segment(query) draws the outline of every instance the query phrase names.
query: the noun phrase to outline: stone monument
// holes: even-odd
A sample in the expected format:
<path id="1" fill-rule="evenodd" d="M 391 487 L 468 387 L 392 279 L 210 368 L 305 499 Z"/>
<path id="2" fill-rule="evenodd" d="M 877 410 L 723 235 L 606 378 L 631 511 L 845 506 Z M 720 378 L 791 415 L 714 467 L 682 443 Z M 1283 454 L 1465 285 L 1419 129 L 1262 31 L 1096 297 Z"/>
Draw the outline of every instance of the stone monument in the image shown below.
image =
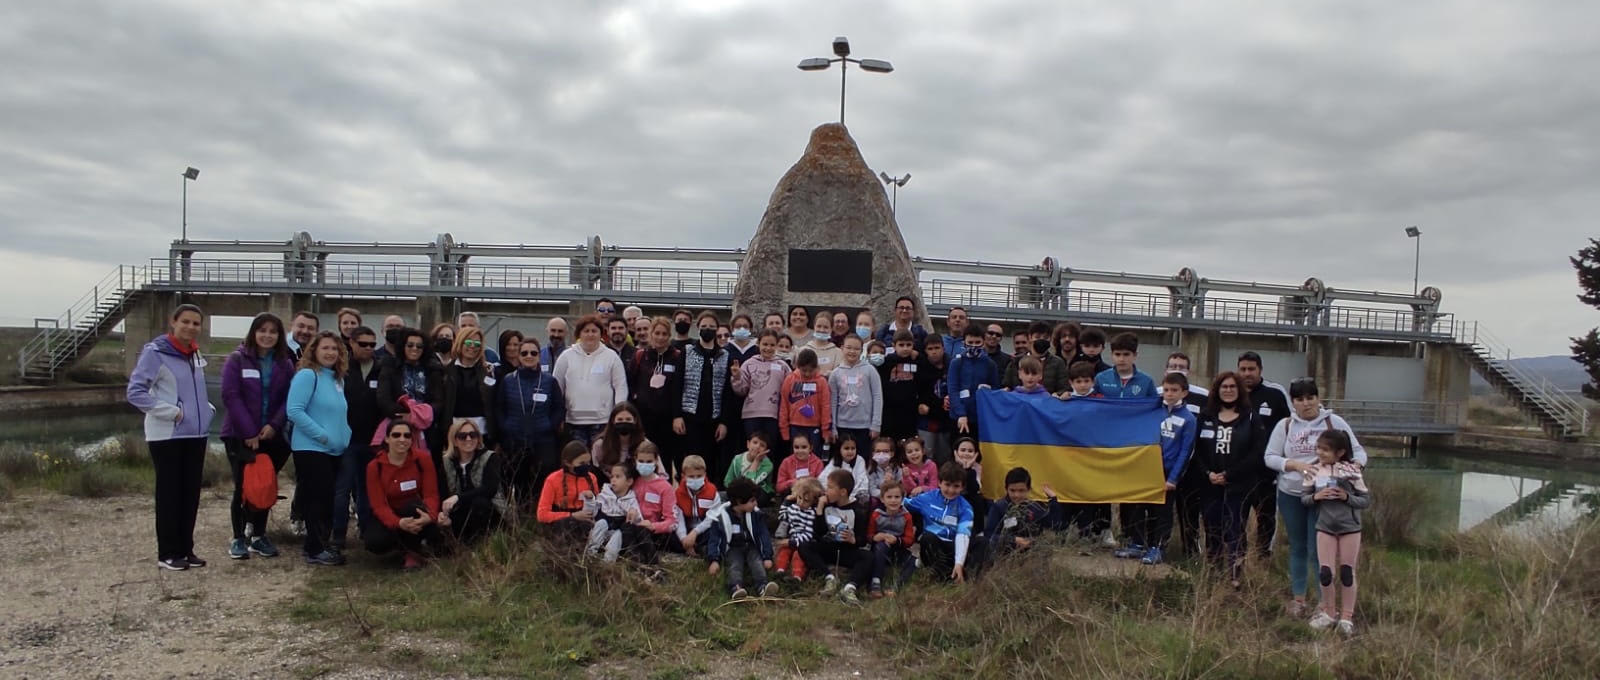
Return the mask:
<path id="1" fill-rule="evenodd" d="M 820 310 L 871 310 L 880 325 L 890 319 L 895 299 L 905 294 L 917 300 L 918 322 L 931 329 L 911 259 L 880 180 L 868 167 L 844 125 L 830 122 L 814 129 L 804 154 L 777 183 L 756 233 L 750 241 L 733 294 L 733 311 L 758 317 L 769 310 L 785 313 L 790 305 L 803 305 L 814 314 Z"/>

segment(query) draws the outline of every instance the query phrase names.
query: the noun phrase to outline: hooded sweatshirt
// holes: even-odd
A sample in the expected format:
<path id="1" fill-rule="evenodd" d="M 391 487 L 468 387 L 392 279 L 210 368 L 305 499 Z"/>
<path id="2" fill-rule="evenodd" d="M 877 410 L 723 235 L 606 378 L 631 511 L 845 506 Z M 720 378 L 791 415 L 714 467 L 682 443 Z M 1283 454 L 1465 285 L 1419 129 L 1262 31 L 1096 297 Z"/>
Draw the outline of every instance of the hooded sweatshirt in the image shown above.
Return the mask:
<path id="1" fill-rule="evenodd" d="M 1167 412 L 1166 418 L 1162 421 L 1161 432 L 1161 445 L 1164 474 L 1167 482 L 1174 485 L 1178 483 L 1194 449 L 1197 433 L 1196 419 L 1181 400 L 1176 406 L 1163 405 Z"/>
<path id="2" fill-rule="evenodd" d="M 771 360 L 767 360 L 758 355 L 742 363 L 739 373 L 732 381 L 732 388 L 735 394 L 745 397 L 741 417 L 746 419 L 759 418 L 778 418 L 783 382 L 791 371 L 787 363 L 775 357 Z"/>
<path id="3" fill-rule="evenodd" d="M 177 347 L 170 336 L 163 335 L 144 345 L 126 389 L 127 402 L 146 414 L 144 428 L 146 441 L 162 441 L 174 439 L 207 437 L 215 410 L 207 399 L 204 369 L 207 363 L 203 356 L 192 346 L 186 350 Z M 181 420 L 174 421 L 181 412 Z"/>
<path id="4" fill-rule="evenodd" d="M 624 366 L 616 353 L 601 342 L 593 352 L 585 352 L 581 343 L 561 353 L 552 372 L 566 398 L 568 423 L 575 425 L 600 425 L 606 423 L 613 407 L 628 400 L 629 392 Z"/>
<path id="5" fill-rule="evenodd" d="M 249 439 L 258 435 L 263 426 L 269 425 L 281 435 L 287 422 L 286 401 L 290 383 L 295 370 L 287 351 L 276 352 L 267 360 L 269 368 L 263 373 L 262 361 L 255 348 L 247 342 L 241 344 L 228 357 L 223 365 L 221 391 L 225 412 L 221 436 L 226 438 Z M 263 409 L 264 402 L 269 408 Z"/>
<path id="6" fill-rule="evenodd" d="M 858 360 L 855 364 L 838 366 L 828 378 L 831 393 L 832 417 L 832 431 L 836 434 L 839 429 L 863 429 L 873 431 L 881 431 L 883 404 L 882 386 L 877 370 L 865 361 Z"/>
<path id="7" fill-rule="evenodd" d="M 1317 462 L 1316 443 L 1321 434 L 1328 429 L 1340 429 L 1350 436 L 1352 458 L 1357 465 L 1365 467 L 1368 461 L 1367 454 L 1346 421 L 1326 408 L 1322 408 L 1311 420 L 1304 420 L 1295 412 L 1273 428 L 1269 438 L 1264 458 L 1266 466 L 1270 469 L 1279 472 L 1277 488 L 1282 493 L 1293 496 L 1300 496 L 1304 488 L 1302 474 L 1286 471 L 1285 466 L 1288 460 L 1298 461 L 1309 465 Z"/>
<path id="8" fill-rule="evenodd" d="M 829 376 L 843 361 L 843 350 L 829 340 L 820 340 L 813 337 L 803 346 L 797 345 L 793 352 L 796 357 L 802 349 L 810 349 L 817 355 L 818 369 L 823 376 Z"/>

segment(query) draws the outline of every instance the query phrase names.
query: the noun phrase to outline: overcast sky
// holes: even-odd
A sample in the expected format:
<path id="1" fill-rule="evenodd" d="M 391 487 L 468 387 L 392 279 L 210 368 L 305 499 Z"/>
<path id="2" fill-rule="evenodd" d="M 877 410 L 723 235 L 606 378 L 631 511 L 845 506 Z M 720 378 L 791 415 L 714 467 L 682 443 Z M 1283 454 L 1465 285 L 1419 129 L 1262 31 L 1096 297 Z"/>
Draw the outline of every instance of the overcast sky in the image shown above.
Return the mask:
<path id="1" fill-rule="evenodd" d="M 1521 355 L 1566 353 L 1566 339 L 1600 322 L 1600 316 L 1579 303 L 1567 258 L 1593 235 L 1600 210 L 1600 5 L 1577 2 L 926 2 L 274 2 L 57 0 L 0 6 L 0 284 L 0 321 L 56 315 L 114 266 L 162 255 L 179 230 L 180 170 L 201 168 L 188 203 L 193 238 L 283 239 L 302 229 L 323 240 L 425 240 L 448 230 L 460 241 L 577 244 L 593 233 L 614 244 L 742 247 L 756 229 L 773 185 L 801 153 L 811 127 L 837 118 L 838 74 L 796 71 L 800 58 L 827 55 L 834 35 L 848 35 L 856 56 L 892 60 L 893 75 L 851 74 L 847 122 L 871 167 L 915 177 L 901 192 L 899 221 L 913 255 L 1032 263 L 1048 252 L 1069 266 L 1169 274 L 1190 265 L 1207 277 L 1296 283 L 1315 274 L 1334 287 L 1410 290 L 1413 251 L 1404 226 L 1422 228 L 1422 283 L 1443 289 L 1445 311 L 1483 322 Z"/>

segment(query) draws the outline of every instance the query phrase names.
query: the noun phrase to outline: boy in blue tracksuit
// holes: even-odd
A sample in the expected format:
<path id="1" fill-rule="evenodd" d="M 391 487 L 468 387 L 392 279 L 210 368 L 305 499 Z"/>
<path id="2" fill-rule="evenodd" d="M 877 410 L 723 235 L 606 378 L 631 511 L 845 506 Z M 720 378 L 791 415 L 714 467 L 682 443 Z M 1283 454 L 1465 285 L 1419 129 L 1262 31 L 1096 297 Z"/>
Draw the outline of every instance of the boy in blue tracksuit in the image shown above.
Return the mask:
<path id="1" fill-rule="evenodd" d="M 1135 365 L 1138 347 L 1138 337 L 1131 333 L 1121 333 L 1113 338 L 1110 344 L 1113 361 L 1112 368 L 1104 370 L 1096 376 L 1095 391 L 1108 398 L 1147 398 L 1157 396 L 1158 389 L 1151 377 L 1139 371 Z"/>
<path id="2" fill-rule="evenodd" d="M 767 580 L 766 570 L 772 568 L 774 556 L 773 546 L 763 514 L 757 508 L 758 489 L 753 481 L 739 477 L 726 488 L 727 500 L 709 512 L 706 519 L 710 524 L 705 558 L 709 561 L 709 572 L 714 575 L 725 566 L 732 600 L 742 599 L 753 592 L 765 598 L 777 595 L 777 585 Z"/>
<path id="3" fill-rule="evenodd" d="M 946 393 L 950 403 L 950 416 L 956 423 L 957 436 L 970 436 L 976 439 L 978 434 L 977 409 L 977 392 L 999 384 L 999 376 L 997 368 L 984 349 L 983 329 L 975 325 L 968 327 L 964 337 L 964 352 L 949 359 Z"/>
<path id="4" fill-rule="evenodd" d="M 1161 450 L 1165 487 L 1163 503 L 1128 503 L 1122 505 L 1122 523 L 1126 530 L 1129 546 L 1114 552 L 1117 557 L 1140 558 L 1144 564 L 1160 564 L 1163 560 L 1163 551 L 1173 529 L 1173 503 L 1177 486 L 1193 450 L 1197 435 L 1197 422 L 1195 416 L 1186 408 L 1184 400 L 1189 388 L 1187 379 L 1180 373 L 1171 373 L 1164 378 L 1162 386 L 1162 401 L 1166 414 L 1161 426 Z"/>
<path id="5" fill-rule="evenodd" d="M 958 462 L 950 461 L 939 468 L 939 489 L 926 491 L 906 501 L 905 507 L 921 521 L 921 532 L 918 538 L 921 566 L 937 577 L 953 579 L 957 584 L 965 582 L 968 564 L 976 570 L 986 558 L 985 541 L 972 541 L 974 517 L 971 505 L 962 495 L 967 472 Z"/>

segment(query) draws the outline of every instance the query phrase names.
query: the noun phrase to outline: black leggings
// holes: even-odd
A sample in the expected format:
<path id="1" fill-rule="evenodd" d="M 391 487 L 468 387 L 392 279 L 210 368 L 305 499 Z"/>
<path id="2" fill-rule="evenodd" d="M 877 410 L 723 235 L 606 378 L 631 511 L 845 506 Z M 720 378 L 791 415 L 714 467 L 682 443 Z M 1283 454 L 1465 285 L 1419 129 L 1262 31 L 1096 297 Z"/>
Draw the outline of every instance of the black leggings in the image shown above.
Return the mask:
<path id="1" fill-rule="evenodd" d="M 234 484 L 230 515 L 234 540 L 265 536 L 269 510 L 252 511 L 245 508 L 243 502 L 243 485 L 244 469 L 252 460 L 256 453 L 268 454 L 274 466 L 275 472 L 280 472 L 291 455 L 288 447 L 280 437 L 260 442 L 259 451 L 250 451 L 243 440 L 229 437 L 222 440 L 227 452 Z"/>
<path id="2" fill-rule="evenodd" d="M 181 559 L 193 553 L 194 544 L 193 535 L 196 522 L 207 441 L 206 437 L 197 437 L 148 442 L 155 473 L 155 524 L 158 546 L 158 559 Z"/>
<path id="3" fill-rule="evenodd" d="M 438 545 L 440 537 L 439 529 L 436 523 L 427 524 L 418 534 L 413 534 L 398 528 L 391 529 L 383 524 L 374 517 L 363 531 L 363 540 L 368 551 L 380 555 L 387 554 L 398 549 L 406 552 L 421 553 L 425 551 L 424 540 L 431 546 Z M 415 517 L 419 510 L 426 512 L 426 507 L 422 502 L 416 501 L 396 511 L 397 516 L 404 518 Z"/>
<path id="4" fill-rule="evenodd" d="M 333 499 L 339 460 L 338 456 L 316 451 L 294 451 L 297 496 L 305 525 L 303 551 L 306 556 L 314 556 L 327 549 L 331 531 Z"/>

